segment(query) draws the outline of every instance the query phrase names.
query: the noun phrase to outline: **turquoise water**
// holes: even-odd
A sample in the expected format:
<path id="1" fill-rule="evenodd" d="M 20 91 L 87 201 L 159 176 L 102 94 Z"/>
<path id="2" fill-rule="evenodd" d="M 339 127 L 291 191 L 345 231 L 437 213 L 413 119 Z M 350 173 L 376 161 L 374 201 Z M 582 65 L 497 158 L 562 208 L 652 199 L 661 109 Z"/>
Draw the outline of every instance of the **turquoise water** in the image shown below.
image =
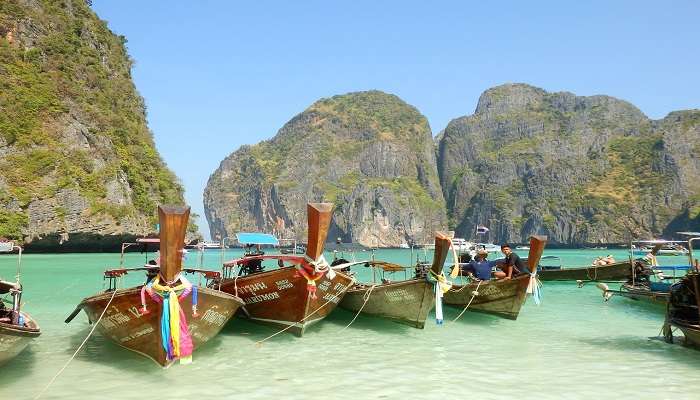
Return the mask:
<path id="1" fill-rule="evenodd" d="M 281 334 L 259 345 L 255 343 L 277 331 L 236 318 L 218 336 L 194 354 L 194 364 L 162 370 L 149 360 L 115 346 L 96 333 L 41 399 L 144 399 L 144 395 L 170 399 L 219 398 L 263 399 L 274 398 L 394 398 L 447 399 L 472 397 L 480 399 L 517 397 L 521 399 L 652 398 L 697 399 L 700 388 L 700 352 L 654 339 L 663 324 L 663 311 L 618 297 L 604 304 L 600 291 L 592 283 L 578 289 L 574 283 L 548 283 L 544 284 L 544 303 L 538 307 L 529 299 L 516 322 L 468 312 L 458 321 L 439 326 L 429 322 L 423 331 L 362 315 L 346 330 L 342 330 L 355 315 L 340 309 L 312 329 L 302 338 Z M 27 255 L 23 256 L 24 309 L 39 321 L 44 333 L 12 362 L 0 368 L 0 399 L 34 398 L 71 356 L 90 330 L 83 313 L 69 325 L 62 322 L 81 299 L 102 289 L 102 270 L 119 265 L 119 254 Z M 588 265 L 595 256 L 612 254 L 620 260 L 626 257 L 624 250 L 547 250 L 544 254 L 560 256 L 569 266 Z M 378 259 L 409 264 L 409 250 L 381 250 L 376 253 Z M 1 256 L 0 277 L 14 277 L 15 257 Z M 205 264 L 214 268 L 220 261 L 219 251 L 206 251 Z M 143 264 L 145 257 L 137 253 L 127 255 L 127 265 Z M 665 264 L 680 264 L 686 260 L 680 257 L 663 257 Z M 460 310 L 446 307 L 446 320 L 455 318 Z M 369 269 L 359 268 L 361 279 L 370 279 Z M 130 277 L 132 283 L 140 282 L 144 276 L 140 272 Z M 187 265 L 196 266 L 196 257 L 190 255 Z M 357 258 L 367 258 L 370 253 L 360 253 Z M 236 252 L 229 251 L 225 258 L 232 258 Z"/>

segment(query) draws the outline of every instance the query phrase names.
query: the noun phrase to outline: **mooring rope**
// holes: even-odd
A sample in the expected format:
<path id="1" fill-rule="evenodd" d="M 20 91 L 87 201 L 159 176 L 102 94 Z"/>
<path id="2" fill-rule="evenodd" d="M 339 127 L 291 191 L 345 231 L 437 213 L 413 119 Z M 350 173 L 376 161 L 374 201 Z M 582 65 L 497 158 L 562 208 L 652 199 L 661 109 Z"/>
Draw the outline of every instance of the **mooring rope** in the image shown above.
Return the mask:
<path id="1" fill-rule="evenodd" d="M 76 357 L 78 353 L 86 343 L 92 335 L 102 319 L 114 298 L 118 290 L 116 285 L 111 297 L 105 306 L 97 321 L 94 323 L 92 328 L 81 344 L 79 346 L 74 353 L 64 365 L 34 399 L 35 400 L 39 399 L 48 389 L 55 381 L 58 377 L 68 366 L 72 360 Z M 121 276 L 119 279 L 121 280 Z"/>
<path id="2" fill-rule="evenodd" d="M 310 317 L 320 310 L 328 304 L 334 300 L 331 298 L 311 313 L 306 316 L 299 321 L 291 324 L 279 331 L 255 343 L 256 346 L 261 346 L 263 342 L 264 342 L 288 330 L 297 324 L 303 322 Z M 308 296 L 311 296 L 311 293 L 308 293 Z M 332 297 L 337 297 L 336 295 Z"/>
<path id="3" fill-rule="evenodd" d="M 474 299 L 478 294 L 478 290 L 482 282 L 485 282 L 481 280 L 480 280 L 477 285 L 476 289 L 472 292 L 472 296 L 470 300 L 465 307 L 456 318 L 452 321 L 453 323 L 457 321 L 467 310 L 470 305 Z"/>
<path id="4" fill-rule="evenodd" d="M 364 301 L 361 307 L 352 319 L 345 327 L 341 329 L 339 333 L 343 332 L 346 329 L 355 321 L 362 311 L 367 303 L 369 299 L 374 288 L 379 286 L 375 284 L 370 286 L 369 290 L 363 295 Z"/>

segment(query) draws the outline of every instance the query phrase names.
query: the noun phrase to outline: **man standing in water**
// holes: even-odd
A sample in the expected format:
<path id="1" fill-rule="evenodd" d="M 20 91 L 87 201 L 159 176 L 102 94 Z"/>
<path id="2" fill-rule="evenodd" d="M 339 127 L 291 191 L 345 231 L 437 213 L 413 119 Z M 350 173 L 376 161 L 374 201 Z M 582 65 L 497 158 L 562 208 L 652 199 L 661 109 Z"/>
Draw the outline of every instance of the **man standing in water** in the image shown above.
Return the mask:
<path id="1" fill-rule="evenodd" d="M 504 273 L 503 279 L 511 279 L 515 275 L 517 275 L 528 270 L 524 262 L 517 254 L 512 251 L 511 247 L 507 244 L 501 245 L 501 250 L 505 257 L 503 265 L 501 267 Z"/>

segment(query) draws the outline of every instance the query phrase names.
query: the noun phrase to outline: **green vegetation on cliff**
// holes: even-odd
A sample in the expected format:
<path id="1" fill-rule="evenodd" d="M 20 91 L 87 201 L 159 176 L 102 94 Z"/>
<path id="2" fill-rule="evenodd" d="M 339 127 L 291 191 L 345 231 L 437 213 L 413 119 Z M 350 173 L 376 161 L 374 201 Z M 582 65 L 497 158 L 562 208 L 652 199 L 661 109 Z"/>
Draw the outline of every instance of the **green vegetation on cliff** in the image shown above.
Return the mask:
<path id="1" fill-rule="evenodd" d="M 447 202 L 450 222 L 460 235 L 468 235 L 478 223 L 492 223 L 498 241 L 525 242 L 531 233 L 547 233 L 552 243 L 575 244 L 628 241 L 631 237 L 649 237 L 672 233 L 674 227 L 689 226 L 698 207 L 700 161 L 694 149 L 700 139 L 700 110 L 675 112 L 660 121 L 652 121 L 631 104 L 608 96 L 579 97 L 567 92 L 552 93 L 524 84 L 506 84 L 483 92 L 474 115 L 457 118 L 449 123 L 440 142 L 438 160 L 442 186 Z"/>
<path id="2" fill-rule="evenodd" d="M 131 61 L 126 53 L 124 37 L 114 35 L 82 0 L 38 1 L 33 7 L 17 0 L 5 0 L 0 3 L 0 110 L 0 148 L 8 149 L 0 159 L 6 193 L 24 213 L 32 201 L 52 198 L 61 189 L 76 189 L 89 203 L 89 213 L 96 216 L 109 215 L 118 223 L 126 217 L 153 219 L 156 203 L 183 203 L 182 188 L 160 158 L 146 124 L 144 103 L 134 88 L 130 75 Z M 118 180 L 122 175 L 128 186 L 128 201 L 114 203 L 109 197 L 107 182 Z M 26 226 L 27 218 L 14 218 L 13 226 Z"/>
<path id="3" fill-rule="evenodd" d="M 374 246 L 396 246 L 409 241 L 424 242 L 445 224 L 445 208 L 435 165 L 434 144 L 427 120 L 416 109 L 395 96 L 378 91 L 369 91 L 346 94 L 318 100 L 282 127 L 274 138 L 252 146 L 246 146 L 231 154 L 211 176 L 205 191 L 205 207 L 212 234 L 231 235 L 234 230 L 243 228 L 269 230 L 276 226 L 277 218 L 284 219 L 289 231 L 281 234 L 300 236 L 304 231 L 305 202 L 325 200 L 336 204 L 334 222 L 337 235 L 363 244 Z"/>

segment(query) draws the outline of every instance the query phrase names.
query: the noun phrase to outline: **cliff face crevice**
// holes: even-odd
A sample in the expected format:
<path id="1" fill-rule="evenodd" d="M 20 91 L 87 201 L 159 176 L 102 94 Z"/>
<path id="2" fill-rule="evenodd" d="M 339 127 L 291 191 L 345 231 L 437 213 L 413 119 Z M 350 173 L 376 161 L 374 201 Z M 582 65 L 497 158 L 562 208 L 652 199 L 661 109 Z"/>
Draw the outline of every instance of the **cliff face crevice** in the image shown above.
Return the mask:
<path id="1" fill-rule="evenodd" d="M 232 237 L 236 232 L 244 230 L 276 231 L 279 236 L 303 239 L 306 234 L 306 203 L 310 201 L 331 201 L 337 206 L 330 235 L 369 246 L 397 246 L 403 243 L 428 241 L 435 230 L 446 224 L 445 207 L 438 179 L 432 135 L 426 119 L 418 111 L 395 96 L 376 91 L 352 93 L 320 100 L 285 124 L 273 139 L 251 146 L 243 146 L 224 160 L 210 178 L 204 193 L 206 215 L 213 237 Z"/>
<path id="2" fill-rule="evenodd" d="M 137 235 L 152 231 L 156 220 L 155 207 L 161 203 L 183 203 L 182 188 L 158 154 L 146 122 L 145 105 L 131 81 L 131 61 L 126 52 L 125 39 L 112 33 L 82 0 L 47 1 L 5 0 L 0 3 L 0 149 L 0 207 L 0 236 L 25 239 L 46 248 L 59 243 L 50 238 L 71 236 L 87 238 L 105 235 Z"/>
<path id="3" fill-rule="evenodd" d="M 449 123 L 438 145 L 438 169 L 450 219 L 459 236 L 474 237 L 475 225 L 484 224 L 491 228 L 491 239 L 500 242 L 524 242 L 531 233 L 549 234 L 551 242 L 566 245 L 593 243 L 624 242 L 632 238 L 646 238 L 668 233 L 670 226 L 690 226 L 697 216 L 700 172 L 697 145 L 700 135 L 700 110 L 673 112 L 661 121 L 652 121 L 631 104 L 608 96 L 579 97 L 567 92 L 551 93 L 523 84 L 508 84 L 484 91 L 473 115 L 457 118 Z"/>

